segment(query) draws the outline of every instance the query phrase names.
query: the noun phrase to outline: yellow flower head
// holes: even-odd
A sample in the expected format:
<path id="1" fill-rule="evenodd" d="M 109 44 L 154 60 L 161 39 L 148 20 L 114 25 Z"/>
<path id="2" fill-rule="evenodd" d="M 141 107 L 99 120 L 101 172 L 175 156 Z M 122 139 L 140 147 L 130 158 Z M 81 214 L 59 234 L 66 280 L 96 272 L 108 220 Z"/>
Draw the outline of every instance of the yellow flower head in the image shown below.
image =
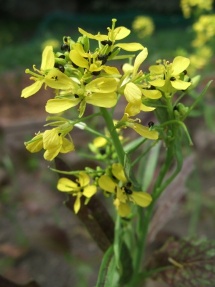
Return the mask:
<path id="1" fill-rule="evenodd" d="M 45 150 L 44 157 L 46 160 L 50 161 L 54 159 L 59 153 L 67 153 L 75 150 L 74 145 L 71 139 L 72 138 L 68 139 L 65 137 L 72 128 L 72 127 L 65 129 L 65 130 L 61 127 L 57 127 L 50 130 L 46 130 L 45 132 L 41 133 L 39 133 L 29 141 L 25 143 L 26 149 L 31 152 L 34 153 L 39 151 L 43 148 Z"/>
<path id="2" fill-rule="evenodd" d="M 194 23 L 193 28 L 193 29 L 196 33 L 196 37 L 192 44 L 193 47 L 202 47 L 207 44 L 210 40 L 214 38 L 215 32 L 215 16 L 214 14 L 212 15 L 203 15 L 199 18 L 197 22 Z"/>
<path id="3" fill-rule="evenodd" d="M 101 71 L 106 72 L 104 73 L 111 75 L 115 75 L 113 74 L 119 75 L 119 73 L 118 68 L 105 65 L 104 64 L 108 58 L 108 55 L 102 53 L 102 51 L 98 50 L 97 50 L 93 53 L 89 52 L 85 52 L 84 48 L 83 47 L 80 43 L 76 43 L 72 45 L 72 49 L 69 54 L 70 59 L 74 65 L 75 64 L 78 68 L 84 68 L 85 70 L 85 75 L 86 73 L 86 69 L 90 74 L 95 75 L 99 75 Z"/>
<path id="4" fill-rule="evenodd" d="M 99 33 L 95 35 L 91 34 L 80 28 L 79 27 L 79 32 L 84 35 L 88 37 L 89 39 L 93 39 L 99 41 L 102 45 L 106 46 L 106 44 L 109 48 L 108 52 L 112 52 L 115 48 L 120 48 L 127 51 L 137 51 L 142 49 L 144 47 L 139 43 L 114 43 L 118 40 L 121 40 L 125 38 L 129 35 L 131 31 L 125 27 L 124 26 L 120 26 L 115 28 L 115 25 L 117 20 L 116 19 L 112 19 L 112 28 L 108 27 L 107 30 L 108 30 L 108 34 L 107 35 L 101 34 Z"/>
<path id="5" fill-rule="evenodd" d="M 150 79 L 152 79 L 148 82 L 153 86 L 157 88 L 157 89 L 166 93 L 170 94 L 176 91 L 177 90 L 185 90 L 192 84 L 189 82 L 184 81 L 184 73 L 188 67 L 190 63 L 190 61 L 188 58 L 180 56 L 176 56 L 171 64 L 170 62 L 165 61 L 164 60 L 162 64 L 150 66 L 149 71 L 150 69 Z"/>
<path id="6" fill-rule="evenodd" d="M 131 128 L 137 133 L 143 137 L 153 140 L 157 140 L 159 136 L 159 134 L 156 130 L 152 129 L 149 127 L 144 126 L 137 122 L 141 122 L 140 121 L 138 118 L 134 119 L 131 118 L 129 114 L 125 112 L 121 120 L 117 123 L 116 127 L 119 128 L 127 128 L 127 127 Z M 127 107 L 127 111 L 132 110 L 130 111 L 134 111 L 134 109 L 129 109 L 128 105 Z"/>
<path id="7" fill-rule="evenodd" d="M 117 96 L 116 92 L 117 88 L 117 81 L 113 78 L 100 77 L 95 79 L 88 83 L 89 84 L 84 85 L 79 82 L 79 84 L 76 84 L 76 88 L 71 93 L 64 92 L 65 96 L 61 94 L 54 99 L 47 100 L 46 109 L 47 113 L 59 113 L 66 110 L 71 108 L 81 103 L 79 110 L 80 112 L 79 116 L 81 117 L 85 110 L 86 104 L 91 104 L 95 106 L 103 107 L 108 108 L 115 106 L 117 102 Z"/>
<path id="8" fill-rule="evenodd" d="M 52 46 L 47 46 L 43 51 L 42 56 L 42 60 L 40 70 L 36 69 L 35 65 L 33 68 L 35 72 L 33 72 L 28 69 L 26 69 L 26 73 L 33 75 L 30 79 L 35 81 L 33 84 L 23 89 L 22 92 L 21 97 L 27 98 L 28 97 L 33 95 L 39 91 L 43 84 L 45 84 L 45 87 L 48 86 L 54 89 L 68 89 L 72 87 L 72 82 L 68 76 L 67 76 L 58 69 L 54 67 L 55 62 L 55 58 Z"/>
<path id="9" fill-rule="evenodd" d="M 101 159 L 106 158 L 107 154 L 106 155 L 107 151 L 108 146 L 109 148 L 108 141 L 106 138 L 99 136 L 94 139 L 92 143 L 89 143 L 89 147 L 90 149 L 95 155 L 97 159 Z"/>
<path id="10" fill-rule="evenodd" d="M 181 6 L 183 14 L 185 18 L 189 18 L 191 16 L 192 12 L 192 10 L 197 10 L 197 9 L 202 12 L 203 11 L 209 11 L 213 9 L 213 0 L 181 0 Z"/>
<path id="11" fill-rule="evenodd" d="M 111 169 L 112 174 L 114 177 L 114 179 L 111 177 L 107 175 L 102 175 L 99 179 L 98 183 L 101 189 L 105 191 L 110 192 L 114 197 L 114 204 L 120 216 L 125 217 L 129 215 L 131 213 L 130 204 L 131 203 L 138 205 L 142 207 L 146 207 L 150 204 L 152 200 L 151 195 L 145 192 L 141 191 L 134 191 L 131 184 L 127 179 L 124 172 L 122 165 L 118 163 L 116 163 L 112 165 L 112 171 Z"/>
<path id="12" fill-rule="evenodd" d="M 76 199 L 74 205 L 74 211 L 76 214 L 80 210 L 81 204 L 81 197 L 83 196 L 86 198 L 85 205 L 91 197 L 96 193 L 97 189 L 95 185 L 91 185 L 90 182 L 90 178 L 87 173 L 83 172 L 80 172 L 76 181 L 73 181 L 67 178 L 60 178 L 57 185 L 57 189 L 62 192 L 66 192 L 72 195 L 72 196 L 76 196 Z"/>
<path id="13" fill-rule="evenodd" d="M 137 34 L 139 38 L 144 38 L 151 35 L 154 31 L 154 24 L 152 18 L 145 16 L 137 16 L 134 20 L 132 24 L 132 26 L 134 30 Z"/>
<path id="14" fill-rule="evenodd" d="M 148 106 L 144 105 L 144 101 L 147 99 L 159 99 L 162 95 L 159 90 L 153 89 L 148 88 L 149 84 L 146 81 L 145 76 L 141 70 L 139 70 L 141 65 L 147 57 L 148 53 L 147 48 L 143 48 L 141 52 L 137 56 L 134 61 L 134 65 L 123 65 L 124 79 L 121 84 L 120 91 L 122 91 L 128 103 L 125 113 L 128 113 L 131 117 L 137 114 L 141 111 L 145 111 L 145 112 L 154 110 L 155 108 Z"/>

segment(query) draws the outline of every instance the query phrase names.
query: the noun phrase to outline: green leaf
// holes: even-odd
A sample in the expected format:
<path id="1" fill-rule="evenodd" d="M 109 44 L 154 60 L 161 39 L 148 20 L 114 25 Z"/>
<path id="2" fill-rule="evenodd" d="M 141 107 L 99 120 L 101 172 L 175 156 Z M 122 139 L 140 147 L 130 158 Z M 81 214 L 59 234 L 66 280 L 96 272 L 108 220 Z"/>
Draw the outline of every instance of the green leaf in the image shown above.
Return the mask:
<path id="1" fill-rule="evenodd" d="M 159 98 L 156 102 L 158 106 L 157 107 L 155 111 L 154 111 L 156 116 L 158 120 L 161 124 L 167 122 L 169 119 L 167 110 L 166 105 L 165 107 L 160 99 Z"/>
<path id="2" fill-rule="evenodd" d="M 159 142 L 150 150 L 146 162 L 144 160 L 141 162 L 145 164 L 143 165 L 142 166 L 140 162 L 139 168 L 140 167 L 139 174 L 140 176 L 138 177 L 142 180 L 141 184 L 143 192 L 144 191 L 146 191 L 150 185 L 152 180 L 153 179 L 155 170 L 157 166 L 157 162 L 158 160 L 161 143 Z"/>
<path id="3" fill-rule="evenodd" d="M 115 257 L 114 258 L 113 246 L 111 246 L 106 252 L 103 257 L 103 258 L 100 269 L 97 282 L 96 287 L 108 287 L 112 286 L 113 287 L 118 287 L 119 275 L 117 269 Z"/>
<path id="4" fill-rule="evenodd" d="M 160 250 L 155 252 L 147 267 L 148 270 L 157 269 L 159 273 L 156 274 L 156 277 L 164 280 L 169 286 L 174 287 L 214 287 L 215 277 L 215 241 L 207 240 L 200 242 L 195 242 L 189 241 L 182 239 L 177 240 L 172 238 L 170 238 L 164 245 Z"/>
<path id="5" fill-rule="evenodd" d="M 133 268 L 131 255 L 128 247 L 125 242 L 123 242 L 121 248 L 120 256 L 121 266 L 121 270 L 122 270 L 119 283 L 120 283 L 119 286 L 125 286 L 125 284 L 129 282 L 133 274 Z M 110 286 L 112 286 L 111 284 Z"/>

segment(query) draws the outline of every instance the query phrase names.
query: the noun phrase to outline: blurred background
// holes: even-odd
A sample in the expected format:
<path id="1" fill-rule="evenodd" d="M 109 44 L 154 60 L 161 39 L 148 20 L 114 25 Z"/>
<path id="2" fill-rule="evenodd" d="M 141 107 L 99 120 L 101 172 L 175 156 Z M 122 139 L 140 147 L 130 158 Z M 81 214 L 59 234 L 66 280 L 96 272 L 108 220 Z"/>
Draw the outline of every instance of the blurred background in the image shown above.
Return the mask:
<path id="1" fill-rule="evenodd" d="M 202 78 L 199 85 L 198 92 L 202 91 L 208 81 L 215 78 L 214 41 L 215 30 L 214 7 L 214 0 L 210 9 L 192 6 L 195 13 L 183 12 L 180 0 L 123 0 L 111 0 L 65 1 L 55 0 L 51 1 L 35 0 L 28 1 L 0 0 L 0 164 L 0 274 L 13 281 L 22 284 L 34 279 L 43 287 L 74 287 L 94 286 L 96 281 L 102 254 L 80 222 L 63 204 L 65 197 L 56 190 L 57 175 L 49 170 L 48 163 L 43 160 L 42 154 L 31 154 L 26 151 L 23 142 L 30 139 L 43 126 L 46 116 L 44 106 L 50 95 L 49 91 L 41 90 L 37 95 L 26 100 L 20 98 L 21 90 L 30 83 L 29 76 L 24 73 L 26 68 L 31 69 L 34 64 L 39 68 L 43 47 L 48 44 L 57 49 L 61 46 L 63 36 L 69 35 L 76 40 L 78 36 L 78 26 L 90 32 L 106 32 L 106 28 L 111 25 L 111 19 L 116 17 L 118 26 L 125 26 L 132 30 L 129 40 L 141 42 L 149 51 L 146 66 L 154 63 L 157 59 L 164 58 L 171 60 L 178 54 L 192 58 L 191 74 L 201 74 Z M 189 193 L 183 192 L 178 204 L 177 216 L 173 215 L 164 222 L 165 232 L 181 236 L 194 235 L 215 238 L 214 229 L 215 212 L 214 214 L 215 190 L 214 174 L 215 164 L 215 136 L 214 97 L 215 85 L 213 81 L 205 97 L 199 104 L 198 109 L 188 123 L 194 143 L 193 151 L 195 168 L 189 176 L 187 185 L 181 188 Z M 74 168 L 80 164 L 80 160 L 72 155 L 70 159 Z M 86 139 L 78 135 L 79 145 L 83 147 Z M 203 15 L 210 16 L 206 23 L 201 19 Z M 153 281 L 148 286 L 158 286 Z M 159 287 L 166 286 L 159 283 Z M 205 40 L 204 35 L 208 35 Z"/>

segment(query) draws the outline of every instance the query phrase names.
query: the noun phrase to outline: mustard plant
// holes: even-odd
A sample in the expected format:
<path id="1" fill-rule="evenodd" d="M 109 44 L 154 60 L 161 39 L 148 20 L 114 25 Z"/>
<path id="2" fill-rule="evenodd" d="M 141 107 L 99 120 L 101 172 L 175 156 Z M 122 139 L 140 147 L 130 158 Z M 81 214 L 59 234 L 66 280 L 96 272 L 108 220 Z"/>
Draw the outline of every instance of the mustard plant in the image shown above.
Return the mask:
<path id="1" fill-rule="evenodd" d="M 188 286 L 184 279 L 188 273 L 182 260 L 176 258 L 182 254 L 187 258 L 184 252 L 178 252 L 187 243 L 196 255 L 198 248 L 183 240 L 175 242 L 175 247 L 170 248 L 174 241 L 168 241 L 163 249 L 164 262 L 157 258 L 160 253 L 148 256 L 147 241 L 149 228 L 157 202 L 168 186 L 182 170 L 186 147 L 193 144 L 185 121 L 207 90 L 209 83 L 196 99 L 189 97 L 189 92 L 196 88 L 196 77 L 190 77 L 189 72 L 190 59 L 179 55 L 172 59 L 159 59 L 150 65 L 147 61 L 148 49 L 139 42 L 126 42 L 125 38 L 130 34 L 130 29 L 116 25 L 116 19 L 112 19 L 112 26 L 107 28 L 107 33 L 92 34 L 79 27 L 80 36 L 76 40 L 69 36 L 64 36 L 60 51 L 54 51 L 53 46 L 46 46 L 43 51 L 40 69 L 33 65 L 33 70 L 27 69 L 26 72 L 34 83 L 23 89 L 21 96 L 27 98 L 36 94 L 39 90 L 47 87 L 53 89 L 53 98 L 47 100 L 45 109 L 48 114 L 44 131 L 38 131 L 33 138 L 25 143 L 26 149 L 33 153 L 43 150 L 45 160 L 53 162 L 52 169 L 60 175 L 56 188 L 68 196 L 66 205 L 80 217 L 104 254 L 96 286 L 114 287 L 119 286 L 144 286 L 148 278 L 155 274 L 162 274 L 164 280 L 173 286 L 183 281 Z M 93 139 L 86 143 L 85 156 L 94 160 L 96 166 L 87 166 L 80 170 L 70 170 L 65 162 L 67 153 L 78 153 L 80 148 L 75 142 L 75 129 L 91 134 Z M 178 270 L 182 272 L 175 277 L 173 272 Z M 182 99 L 188 99 L 187 104 L 181 103 Z M 91 106 L 91 113 L 87 112 L 87 107 Z M 103 194 L 104 201 L 99 201 Z"/>

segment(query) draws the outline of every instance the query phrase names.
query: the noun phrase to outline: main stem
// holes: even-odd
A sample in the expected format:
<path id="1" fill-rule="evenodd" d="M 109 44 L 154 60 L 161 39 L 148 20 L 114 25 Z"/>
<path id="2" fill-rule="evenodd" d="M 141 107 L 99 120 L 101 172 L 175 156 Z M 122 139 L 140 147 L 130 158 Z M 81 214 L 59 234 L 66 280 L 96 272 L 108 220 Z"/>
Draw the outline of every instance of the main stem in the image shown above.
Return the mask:
<path id="1" fill-rule="evenodd" d="M 112 117 L 108 111 L 104 108 L 100 108 L 101 114 L 103 117 L 106 123 L 106 125 L 110 134 L 111 137 L 120 163 L 121 163 L 122 166 L 124 166 L 124 161 L 125 153 L 122 145 L 119 139 L 119 135 L 118 135 L 115 127 L 113 121 Z"/>
<path id="2" fill-rule="evenodd" d="M 167 151 L 166 159 L 161 169 L 160 174 L 155 184 L 152 194 L 153 200 L 149 207 L 145 210 L 144 216 L 144 220 L 139 220 L 143 218 L 142 210 L 138 210 L 139 214 L 138 239 L 138 251 L 137 256 L 134 263 L 134 270 L 136 271 L 131 281 L 130 283 L 129 281 L 129 286 L 138 286 L 140 278 L 141 277 L 137 275 L 142 272 L 142 262 L 145 255 L 145 251 L 147 240 L 149 224 L 152 217 L 153 212 L 157 197 L 153 195 L 157 193 L 157 190 L 161 185 L 167 172 L 168 172 L 170 164 L 171 164 L 170 159 L 170 154 L 168 149 Z"/>

